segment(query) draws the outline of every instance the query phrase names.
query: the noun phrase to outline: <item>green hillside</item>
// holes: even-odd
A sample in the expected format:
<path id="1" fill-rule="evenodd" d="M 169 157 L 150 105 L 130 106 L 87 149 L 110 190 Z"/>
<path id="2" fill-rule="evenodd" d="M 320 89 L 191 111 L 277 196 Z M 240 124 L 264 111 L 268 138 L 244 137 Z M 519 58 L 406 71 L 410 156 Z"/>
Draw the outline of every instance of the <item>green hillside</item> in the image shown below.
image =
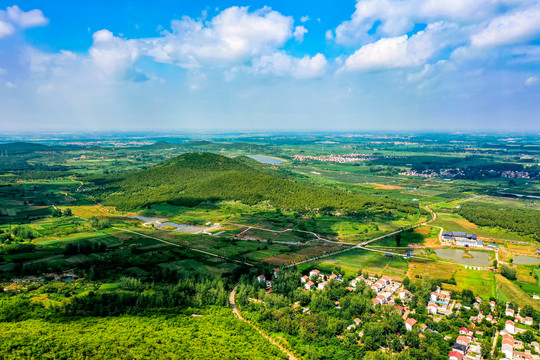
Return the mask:
<path id="1" fill-rule="evenodd" d="M 94 180 L 98 187 L 96 195 L 105 204 L 115 206 L 122 210 L 135 209 L 151 204 L 164 202 L 187 206 L 194 206 L 207 201 L 214 202 L 224 200 L 238 200 L 250 205 L 265 201 L 279 208 L 297 211 L 302 213 L 316 211 L 331 213 L 338 212 L 349 214 L 364 214 L 368 211 L 390 209 L 411 213 L 418 213 L 418 206 L 400 201 L 329 189 L 304 183 L 298 183 L 261 171 L 255 166 L 251 166 L 252 161 L 241 158 L 233 159 L 210 153 L 187 153 L 148 169 Z"/>

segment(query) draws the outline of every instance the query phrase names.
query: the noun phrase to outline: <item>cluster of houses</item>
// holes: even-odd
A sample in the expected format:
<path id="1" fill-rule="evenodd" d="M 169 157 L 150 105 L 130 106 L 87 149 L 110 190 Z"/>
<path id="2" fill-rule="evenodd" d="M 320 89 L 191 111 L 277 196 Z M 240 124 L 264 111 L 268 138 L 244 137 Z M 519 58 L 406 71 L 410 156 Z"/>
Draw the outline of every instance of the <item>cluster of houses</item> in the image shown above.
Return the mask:
<path id="1" fill-rule="evenodd" d="M 521 307 L 516 311 L 509 306 L 511 304 L 507 303 L 504 315 L 508 318 L 514 318 L 514 320 L 506 320 L 504 329 L 500 333 L 502 337 L 501 351 L 504 356 L 503 360 L 532 359 L 539 359 L 538 355 L 532 355 L 530 350 L 524 350 L 524 345 L 522 341 L 514 339 L 514 335 L 516 334 L 525 332 L 527 330 L 516 327 L 516 323 L 532 326 L 534 320 L 530 317 L 524 317 L 520 315 Z M 540 352 L 540 346 L 536 341 L 530 344 L 535 348 L 536 352 Z"/>
<path id="2" fill-rule="evenodd" d="M 257 278 L 257 279 L 260 284 L 264 284 L 267 289 L 266 293 L 271 293 L 274 291 L 271 289 L 274 281 L 269 280 L 268 281 L 264 275 L 259 275 Z M 277 278 L 278 277 L 279 269 L 280 268 L 274 268 L 273 273 L 273 279 Z"/>
<path id="3" fill-rule="evenodd" d="M 504 356 L 503 360 L 540 359 L 539 355 L 533 355 L 530 350 L 525 350 L 523 342 L 513 338 L 515 334 L 524 332 L 527 330 L 516 327 L 516 323 L 532 326 L 534 320 L 530 317 L 524 317 L 520 315 L 521 308 L 516 311 L 507 303 L 504 315 L 507 319 L 504 329 L 500 333 L 503 338 L 501 351 Z M 370 277 L 358 276 L 350 282 L 349 290 L 353 292 L 361 281 L 378 295 L 372 299 L 373 305 L 394 305 L 394 300 L 398 298 L 405 304 L 414 296 L 411 292 L 403 288 L 401 283 L 395 281 L 387 276 L 377 277 Z M 473 330 L 462 327 L 453 347 L 448 356 L 450 360 L 475 360 L 480 358 L 481 350 L 480 345 L 475 340 Z M 431 294 L 427 308 L 428 313 L 432 315 L 450 315 L 454 307 L 457 309 L 462 307 L 460 302 L 452 301 L 450 292 L 437 287 Z M 323 289 L 331 280 L 344 281 L 341 275 L 332 274 L 328 276 L 315 269 L 300 278 L 302 286 L 305 290 Z M 410 312 L 405 305 L 395 305 L 394 308 L 401 313 L 407 331 L 411 331 L 415 328 L 420 330 L 419 337 L 423 337 L 423 332 L 431 331 L 426 324 L 418 324 L 416 319 L 409 317 Z M 478 324 L 485 320 L 495 325 L 497 321 L 492 314 L 496 306 L 495 301 L 489 301 L 491 312 L 486 315 L 479 311 L 478 315 L 470 318 L 470 322 Z M 267 292 L 271 292 L 272 281 L 267 280 L 263 274 L 256 279 L 267 286 Z M 298 300 L 293 306 L 295 310 L 310 314 L 310 309 L 301 306 Z M 353 331 L 361 322 L 360 318 L 355 318 L 352 324 L 346 328 Z M 477 297 L 473 306 L 479 310 L 482 299 Z M 531 345 L 535 348 L 536 352 L 540 352 L 540 345 L 534 341 Z M 274 269 L 273 278 L 278 276 L 279 269 Z M 335 306 L 340 309 L 339 301 L 336 301 Z M 363 331 L 358 334 L 363 337 Z"/>
<path id="4" fill-rule="evenodd" d="M 401 287 L 401 283 L 394 281 L 387 276 L 383 276 L 378 279 L 375 277 L 370 277 L 366 278 L 362 276 L 358 276 L 358 277 L 351 281 L 350 286 L 354 290 L 359 282 L 363 282 L 378 294 L 372 300 L 373 305 L 382 304 L 390 304 L 390 305 L 394 303 L 392 297 Z M 412 296 L 412 294 L 406 290 L 405 291 Z"/>
<path id="5" fill-rule="evenodd" d="M 473 323 L 478 324 L 482 323 L 485 320 L 490 323 L 494 324 L 498 320 L 494 319 L 494 318 L 492 314 L 486 314 L 488 315 L 483 314 L 480 310 L 480 304 L 482 300 L 479 296 L 478 298 L 477 296 L 476 301 L 473 305 L 474 308 L 479 310 L 479 312 L 477 316 L 472 316 L 468 319 Z M 495 309 L 496 304 L 494 301 L 490 301 L 489 303 L 491 311 L 492 313 Z"/>
<path id="6" fill-rule="evenodd" d="M 514 309 L 510 308 L 509 303 L 506 304 L 505 316 L 514 318 L 514 322 L 516 323 L 520 323 L 526 325 L 532 326 L 533 325 L 533 321 L 532 317 L 524 317 L 520 315 L 520 313 L 522 309 L 520 307 L 516 312 Z"/>
<path id="7" fill-rule="evenodd" d="M 476 235 L 464 232 L 458 231 L 451 232 L 442 232 L 442 240 L 449 242 L 454 242 L 456 246 L 468 247 L 481 248 L 485 246 L 482 241 L 477 239 Z"/>
<path id="8" fill-rule="evenodd" d="M 452 312 L 449 307 L 451 299 L 451 295 L 449 291 L 443 290 L 438 286 L 437 286 L 436 290 L 430 294 L 430 301 L 428 302 L 427 309 L 428 313 L 435 315 L 448 315 Z"/>
<path id="9" fill-rule="evenodd" d="M 328 283 L 328 282 L 333 280 L 343 282 L 342 274 L 335 275 L 337 274 L 332 274 L 327 276 L 316 269 L 310 271 L 309 276 L 305 275 L 300 278 L 300 280 L 306 290 L 311 290 L 316 288 L 320 290 L 324 289 Z"/>
<path id="10" fill-rule="evenodd" d="M 462 327 L 458 336 L 454 344 L 452 349 L 448 355 L 450 360 L 477 359 L 481 351 L 480 346 L 474 342 L 474 334 L 473 330 Z"/>
<path id="11" fill-rule="evenodd" d="M 520 360 L 525 359 L 527 360 L 538 359 L 538 355 L 532 355 L 530 350 L 524 350 L 524 346 L 523 342 L 518 340 L 514 339 L 513 335 L 509 333 L 504 333 L 506 329 L 501 332 L 502 336 L 501 352 L 505 356 L 500 360 Z M 530 344 L 535 348 L 536 352 L 540 352 L 540 346 L 536 341 Z"/>
<path id="12" fill-rule="evenodd" d="M 376 160 L 380 158 L 380 156 L 369 154 L 359 154 L 354 153 L 350 154 L 335 154 L 315 156 L 305 155 L 294 155 L 293 160 L 303 162 L 316 160 L 315 161 L 327 162 L 344 163 L 357 162 L 371 160 Z"/>

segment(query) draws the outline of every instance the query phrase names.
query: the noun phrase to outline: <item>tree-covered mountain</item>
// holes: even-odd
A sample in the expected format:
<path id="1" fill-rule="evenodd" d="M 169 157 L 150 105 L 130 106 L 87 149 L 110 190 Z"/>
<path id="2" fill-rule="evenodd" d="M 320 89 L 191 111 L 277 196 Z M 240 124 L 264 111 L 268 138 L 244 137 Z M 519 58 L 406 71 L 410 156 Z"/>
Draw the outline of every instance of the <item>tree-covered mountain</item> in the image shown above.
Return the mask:
<path id="1" fill-rule="evenodd" d="M 187 153 L 148 169 L 105 177 L 93 180 L 97 186 L 96 195 L 104 204 L 111 205 L 123 210 L 140 208 L 150 204 L 165 202 L 178 205 L 195 206 L 203 202 L 214 202 L 224 200 L 238 200 L 249 205 L 267 201 L 273 206 L 302 213 L 317 211 L 331 213 L 338 212 L 351 215 L 356 214 L 363 214 L 369 211 L 391 209 L 416 214 L 419 210 L 417 205 L 395 200 L 330 189 L 313 185 L 291 181 L 265 171 L 254 165 L 253 160 L 242 157 L 232 158 L 210 153 Z"/>

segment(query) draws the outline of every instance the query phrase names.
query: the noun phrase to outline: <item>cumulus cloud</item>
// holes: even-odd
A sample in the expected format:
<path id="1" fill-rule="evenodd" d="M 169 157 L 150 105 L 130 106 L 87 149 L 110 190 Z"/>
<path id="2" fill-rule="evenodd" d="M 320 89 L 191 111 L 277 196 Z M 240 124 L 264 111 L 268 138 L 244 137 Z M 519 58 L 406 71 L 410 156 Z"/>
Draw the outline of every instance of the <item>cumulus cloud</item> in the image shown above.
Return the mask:
<path id="1" fill-rule="evenodd" d="M 455 26 L 439 22 L 428 26 L 424 31 L 421 31 L 410 37 L 406 35 L 395 37 L 383 38 L 375 42 L 363 46 L 346 59 L 343 69 L 350 71 L 363 71 L 396 68 L 410 67 L 422 65 L 451 42 L 451 38 L 450 34 L 455 30 Z"/>
<path id="2" fill-rule="evenodd" d="M 523 10 L 499 16 L 490 21 L 485 28 L 472 35 L 471 40 L 471 44 L 476 47 L 491 47 L 518 43 L 533 39 L 536 36 L 540 34 L 540 6 L 535 6 Z"/>
<path id="3" fill-rule="evenodd" d="M 305 34 L 309 31 L 303 26 L 296 26 L 294 32 L 293 31 L 293 36 L 297 42 L 302 42 L 303 40 L 304 34 Z"/>
<path id="4" fill-rule="evenodd" d="M 483 20 L 495 13 L 502 4 L 509 6 L 519 6 L 525 3 L 530 3 L 530 0 L 520 0 L 512 2 L 505 0 L 477 0 L 473 1 L 467 0 L 410 0 L 406 1 L 398 0 L 357 0 L 356 9 L 351 18 L 338 26 L 335 31 L 337 43 L 348 45 L 370 41 L 373 37 L 370 33 L 385 37 L 391 37 L 403 34 L 413 29 L 416 23 L 428 23 L 440 21 L 447 21 L 465 23 L 471 23 Z"/>
<path id="5" fill-rule="evenodd" d="M 96 66 L 106 75 L 110 75 L 127 70 L 138 59 L 140 54 L 138 48 L 136 40 L 125 40 L 115 36 L 108 30 L 104 29 L 96 32 L 93 35 L 93 44 L 89 51 L 90 57 Z"/>
<path id="6" fill-rule="evenodd" d="M 304 17 L 303 15 L 300 19 L 301 22 L 304 23 L 310 20 L 310 17 L 306 15 Z"/>
<path id="7" fill-rule="evenodd" d="M 196 67 L 202 64 L 215 64 L 232 63 L 245 60 L 271 52 L 280 47 L 292 36 L 293 19 L 267 7 L 251 12 L 245 7 L 234 6 L 224 10 L 209 21 L 204 22 L 187 17 L 171 22 L 171 31 L 163 32 L 164 36 L 158 38 L 148 39 L 142 41 L 146 54 L 153 57 L 158 61 L 172 63 L 185 67 Z"/>
<path id="8" fill-rule="evenodd" d="M 296 58 L 281 52 L 277 52 L 270 55 L 266 55 L 254 60 L 252 68 L 256 74 L 287 76 L 297 79 L 309 79 L 323 76 L 326 71 L 327 63 L 325 56 L 319 53 L 312 57 L 307 56 L 307 55 L 302 58 Z"/>
<path id="9" fill-rule="evenodd" d="M 8 7 L 6 12 L 9 19 L 15 24 L 22 28 L 28 28 L 47 25 L 48 23 L 48 19 L 44 17 L 42 11 L 38 9 L 31 10 L 26 12 L 21 9 L 16 5 Z"/>
<path id="10" fill-rule="evenodd" d="M 47 25 L 49 20 L 45 18 L 41 10 L 36 9 L 25 12 L 15 5 L 10 7 L 5 10 L 0 10 L 0 38 L 11 36 L 16 32 L 16 28 L 22 29 Z"/>

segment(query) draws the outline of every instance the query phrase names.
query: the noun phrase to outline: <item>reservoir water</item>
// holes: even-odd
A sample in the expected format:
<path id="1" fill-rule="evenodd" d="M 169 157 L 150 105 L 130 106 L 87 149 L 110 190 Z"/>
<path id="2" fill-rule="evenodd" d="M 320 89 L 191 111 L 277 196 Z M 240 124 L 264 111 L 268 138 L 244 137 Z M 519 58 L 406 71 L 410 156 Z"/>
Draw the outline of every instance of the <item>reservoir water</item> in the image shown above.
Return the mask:
<path id="1" fill-rule="evenodd" d="M 199 233 L 205 230 L 210 229 L 210 227 L 191 225 L 182 224 L 178 224 L 173 222 L 169 222 L 168 219 L 160 218 L 156 218 L 141 216 L 132 216 L 129 218 L 137 219 L 142 221 L 146 224 L 153 224 L 156 228 L 162 229 L 166 227 L 170 227 L 174 228 L 174 231 L 186 232 L 191 233 Z"/>
<path id="2" fill-rule="evenodd" d="M 525 256 L 524 256 L 517 255 L 513 257 L 513 262 L 514 264 L 523 265 L 536 264 L 540 264 L 540 258 Z"/>
<path id="3" fill-rule="evenodd" d="M 253 159 L 262 163 L 265 163 L 273 165 L 274 165 L 286 162 L 283 160 L 267 156 L 255 155 L 249 155 L 247 156 Z"/>
<path id="4" fill-rule="evenodd" d="M 466 251 L 462 249 L 450 248 L 441 248 L 439 249 L 435 249 L 436 255 L 444 259 L 451 260 L 460 264 L 471 266 L 481 266 L 479 267 L 489 266 L 491 261 L 491 257 L 489 252 L 476 251 L 472 250 L 466 252 Z M 469 255 L 466 257 L 462 256 L 466 253 Z"/>

